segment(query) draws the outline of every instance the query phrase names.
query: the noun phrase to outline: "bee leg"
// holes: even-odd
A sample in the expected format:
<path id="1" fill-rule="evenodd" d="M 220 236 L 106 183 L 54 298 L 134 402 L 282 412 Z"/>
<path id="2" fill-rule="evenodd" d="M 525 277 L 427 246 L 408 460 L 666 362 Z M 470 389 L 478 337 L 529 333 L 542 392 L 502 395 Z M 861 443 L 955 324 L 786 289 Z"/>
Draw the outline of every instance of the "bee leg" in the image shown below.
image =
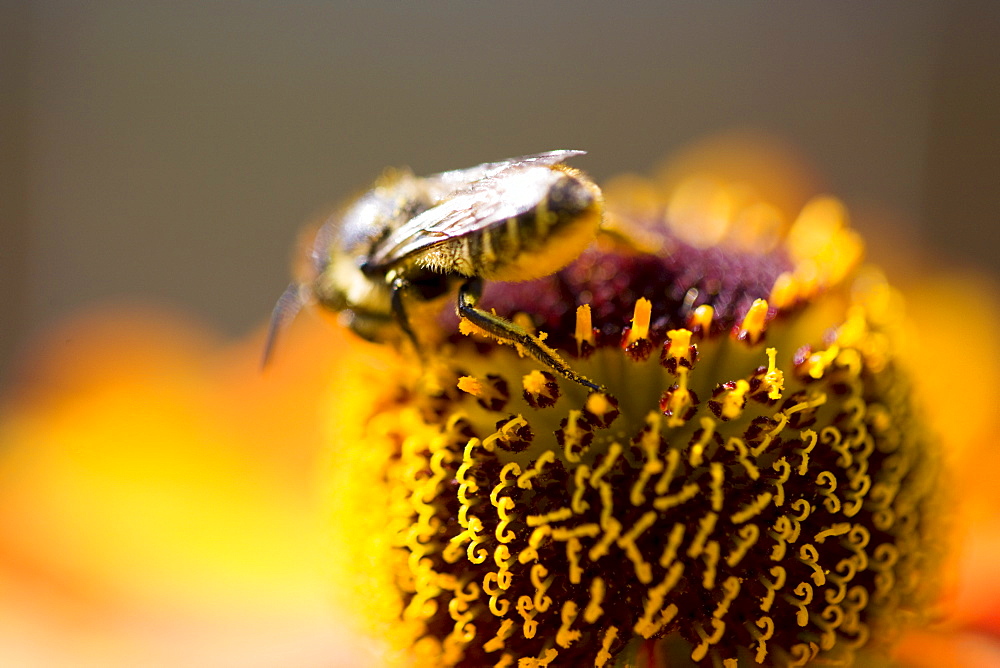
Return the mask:
<path id="1" fill-rule="evenodd" d="M 395 278 L 391 284 L 391 306 L 395 317 L 402 330 L 413 345 L 418 354 L 423 358 L 422 350 L 418 340 L 410 324 L 403 301 L 403 293 L 410 286 L 403 278 Z"/>
<path id="2" fill-rule="evenodd" d="M 546 345 L 539 339 L 512 322 L 475 307 L 482 293 L 482 279 L 472 278 L 465 282 L 459 289 L 457 311 L 459 316 L 465 318 L 500 341 L 519 345 L 534 359 L 558 372 L 570 380 L 597 392 L 606 392 L 606 390 L 573 371 L 559 356 L 556 351 Z"/>

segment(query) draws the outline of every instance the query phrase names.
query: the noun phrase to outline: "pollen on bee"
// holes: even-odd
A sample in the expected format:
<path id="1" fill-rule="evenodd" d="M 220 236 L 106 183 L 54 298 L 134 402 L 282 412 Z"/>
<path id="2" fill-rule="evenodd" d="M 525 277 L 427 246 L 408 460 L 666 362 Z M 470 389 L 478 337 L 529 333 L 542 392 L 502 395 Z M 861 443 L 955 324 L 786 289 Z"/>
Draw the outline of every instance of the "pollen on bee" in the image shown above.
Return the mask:
<path id="1" fill-rule="evenodd" d="M 738 329 L 737 338 L 752 344 L 759 342 L 764 332 L 766 326 L 768 310 L 769 306 L 767 301 L 763 299 L 758 299 L 754 301 L 743 320 Z"/>
<path id="2" fill-rule="evenodd" d="M 589 304 L 579 305 L 576 311 L 576 316 L 575 339 L 577 343 L 578 354 L 582 356 L 586 355 L 589 350 L 593 348 L 595 342 L 594 338 L 593 329 L 591 308 Z"/>
<path id="3" fill-rule="evenodd" d="M 485 337 L 489 337 L 489 334 L 484 330 L 473 323 L 466 318 L 462 318 L 459 323 L 459 329 L 460 333 L 466 336 L 477 334 Z"/>
<path id="4" fill-rule="evenodd" d="M 640 340 L 648 338 L 652 305 L 649 299 L 641 298 L 636 301 L 632 323 L 628 336 L 627 345 L 634 344 Z"/>

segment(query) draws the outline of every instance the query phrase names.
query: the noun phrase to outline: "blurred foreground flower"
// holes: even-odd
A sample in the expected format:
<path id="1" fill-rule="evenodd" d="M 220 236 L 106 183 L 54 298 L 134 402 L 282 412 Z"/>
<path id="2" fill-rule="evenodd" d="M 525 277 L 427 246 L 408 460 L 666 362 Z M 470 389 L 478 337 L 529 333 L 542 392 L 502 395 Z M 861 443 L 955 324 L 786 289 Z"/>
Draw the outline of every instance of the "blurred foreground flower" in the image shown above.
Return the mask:
<path id="1" fill-rule="evenodd" d="M 364 664 L 364 655 L 330 609 L 315 473 L 320 449 L 318 406 L 325 396 L 331 332 L 298 328 L 283 366 L 262 378 L 259 367 L 260 339 L 222 346 L 193 325 L 151 309 L 102 310 L 70 321 L 42 340 L 23 365 L 23 379 L 0 410 L 0 665 L 17 667 L 138 666 L 330 667 Z"/>

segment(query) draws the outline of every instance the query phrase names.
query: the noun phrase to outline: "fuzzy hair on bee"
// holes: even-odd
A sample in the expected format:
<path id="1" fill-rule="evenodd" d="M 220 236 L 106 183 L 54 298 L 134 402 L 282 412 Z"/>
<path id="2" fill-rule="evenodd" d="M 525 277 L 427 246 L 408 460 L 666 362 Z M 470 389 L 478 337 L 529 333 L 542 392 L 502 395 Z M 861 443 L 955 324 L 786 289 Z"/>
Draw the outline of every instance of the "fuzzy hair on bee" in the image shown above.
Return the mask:
<path id="1" fill-rule="evenodd" d="M 574 371 L 554 350 L 520 326 L 476 306 L 485 281 L 524 281 L 551 275 L 573 261 L 594 239 L 603 221 L 604 205 L 601 189 L 585 174 L 563 163 L 584 151 L 556 150 L 419 177 L 406 170 L 387 171 L 371 188 L 328 219 L 318 231 L 310 252 L 311 274 L 305 281 L 292 283 L 275 305 L 264 354 L 266 364 L 279 330 L 307 303 L 315 303 L 339 313 L 342 320 L 360 336 L 376 342 L 407 337 L 421 356 L 424 350 L 409 317 L 412 310 L 451 296 L 459 315 L 502 342 L 516 344 L 538 361 L 571 380 L 597 392 L 602 389 Z"/>

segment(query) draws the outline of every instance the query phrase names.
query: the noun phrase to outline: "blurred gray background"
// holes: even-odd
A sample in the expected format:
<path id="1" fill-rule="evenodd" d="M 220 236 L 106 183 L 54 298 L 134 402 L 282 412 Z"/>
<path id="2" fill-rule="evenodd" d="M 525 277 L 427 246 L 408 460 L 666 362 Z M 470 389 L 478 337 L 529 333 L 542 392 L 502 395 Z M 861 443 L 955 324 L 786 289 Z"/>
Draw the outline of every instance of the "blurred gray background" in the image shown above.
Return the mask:
<path id="1" fill-rule="evenodd" d="M 0 3 L 0 380 L 33 334 L 70 312 L 114 298 L 163 304 L 192 313 L 235 336 L 261 324 L 287 281 L 290 250 L 301 223 L 369 182 L 387 165 L 408 165 L 423 173 L 552 148 L 585 148 L 591 154 L 577 163 L 601 178 L 626 170 L 647 172 L 674 150 L 709 134 L 743 128 L 762 130 L 792 143 L 826 176 L 826 186 L 854 209 L 881 208 L 900 219 L 899 242 L 926 244 L 942 257 L 996 272 L 1000 230 L 1000 3 L 921 1 L 878 3 L 613 3 L 590 1 L 566 3 L 365 2 L 66 2 Z"/>

